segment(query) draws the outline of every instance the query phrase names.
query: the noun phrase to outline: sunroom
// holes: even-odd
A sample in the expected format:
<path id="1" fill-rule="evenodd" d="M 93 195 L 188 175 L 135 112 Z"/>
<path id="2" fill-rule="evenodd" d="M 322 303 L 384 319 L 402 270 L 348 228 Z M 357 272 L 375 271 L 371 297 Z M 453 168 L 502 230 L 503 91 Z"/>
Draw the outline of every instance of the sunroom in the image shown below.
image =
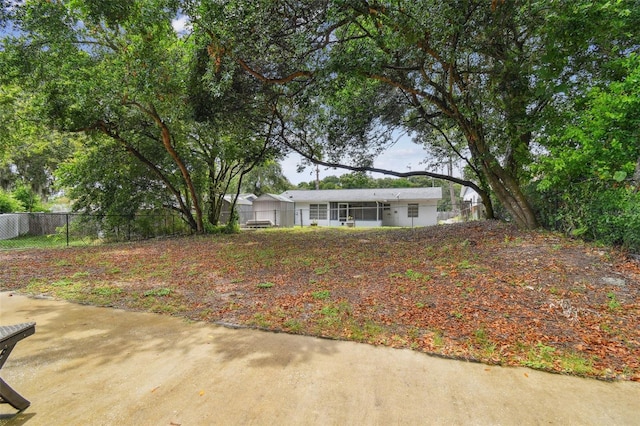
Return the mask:
<path id="1" fill-rule="evenodd" d="M 425 226 L 437 224 L 437 202 L 442 197 L 440 187 L 428 188 L 357 189 L 341 190 L 295 190 L 287 191 L 280 195 L 294 202 L 295 218 L 295 226 L 352 226 L 365 227 L 388 226 Z"/>

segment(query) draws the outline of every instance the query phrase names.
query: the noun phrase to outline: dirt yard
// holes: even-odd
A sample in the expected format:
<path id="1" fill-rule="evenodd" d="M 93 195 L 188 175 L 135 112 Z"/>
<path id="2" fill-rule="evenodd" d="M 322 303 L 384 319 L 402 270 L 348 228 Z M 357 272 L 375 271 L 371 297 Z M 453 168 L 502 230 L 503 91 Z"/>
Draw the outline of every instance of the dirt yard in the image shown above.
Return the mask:
<path id="1" fill-rule="evenodd" d="M 207 236 L 79 248 L 0 252 L 0 290 L 55 297 L 83 303 L 181 316 L 189 319 L 413 349 L 441 356 L 504 365 L 523 365 L 542 370 L 606 379 L 640 380 L 640 263 L 623 253 L 544 232 L 525 232 L 499 222 L 479 222 L 417 229 L 302 229 L 249 231 L 233 236 Z"/>

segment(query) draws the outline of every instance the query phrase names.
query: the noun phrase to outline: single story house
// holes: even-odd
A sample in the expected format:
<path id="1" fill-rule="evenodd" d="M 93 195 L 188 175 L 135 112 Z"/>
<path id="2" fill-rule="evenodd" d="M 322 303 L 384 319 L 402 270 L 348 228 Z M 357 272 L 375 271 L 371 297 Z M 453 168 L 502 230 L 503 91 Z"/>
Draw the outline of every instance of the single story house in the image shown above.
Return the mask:
<path id="1" fill-rule="evenodd" d="M 249 220 L 253 219 L 253 201 L 258 198 L 255 194 L 249 193 L 240 193 L 236 201 L 235 209 L 238 214 L 238 223 L 243 226 Z M 231 209 L 231 205 L 235 194 L 233 195 L 228 194 L 224 196 L 220 219 L 220 223 L 227 223 L 229 219 L 229 214 Z"/>
<path id="2" fill-rule="evenodd" d="M 294 201 L 277 194 L 263 194 L 253 200 L 252 211 L 252 217 L 248 224 L 255 223 L 265 223 L 269 222 L 270 226 L 286 227 L 290 227 L 294 226 Z"/>
<path id="3" fill-rule="evenodd" d="M 463 186 L 461 190 L 460 196 L 462 199 L 462 213 L 466 220 L 478 220 L 482 218 L 484 214 L 484 206 L 481 198 L 479 194 L 473 189 L 469 187 Z"/>
<path id="4" fill-rule="evenodd" d="M 369 227 L 384 226 L 397 226 L 408 227 L 437 225 L 437 205 L 442 196 L 442 192 L 440 187 L 422 188 L 347 189 L 325 190 L 290 190 L 283 193 L 279 196 L 294 203 L 295 216 L 294 225 L 301 226 L 315 224 L 319 226 L 342 226 L 340 225 Z"/>

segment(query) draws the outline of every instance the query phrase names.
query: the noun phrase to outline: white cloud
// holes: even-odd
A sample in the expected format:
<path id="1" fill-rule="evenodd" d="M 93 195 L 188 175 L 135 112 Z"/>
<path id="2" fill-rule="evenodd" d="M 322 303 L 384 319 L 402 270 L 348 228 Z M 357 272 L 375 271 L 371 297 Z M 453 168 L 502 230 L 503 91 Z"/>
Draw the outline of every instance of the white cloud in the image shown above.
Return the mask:
<path id="1" fill-rule="evenodd" d="M 175 32 L 179 34 L 183 33 L 191 28 L 190 24 L 189 19 L 186 15 L 182 15 L 175 18 L 177 19 L 172 20 L 172 26 Z"/>

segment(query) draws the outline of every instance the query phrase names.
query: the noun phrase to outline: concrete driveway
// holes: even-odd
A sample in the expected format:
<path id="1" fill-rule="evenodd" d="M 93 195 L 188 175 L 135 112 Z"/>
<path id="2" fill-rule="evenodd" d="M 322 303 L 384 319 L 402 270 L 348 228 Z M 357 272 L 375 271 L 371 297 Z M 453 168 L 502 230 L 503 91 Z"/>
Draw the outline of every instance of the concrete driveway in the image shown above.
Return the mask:
<path id="1" fill-rule="evenodd" d="M 243 329 L 235 330 L 204 323 L 191 323 L 172 317 L 71 304 L 65 302 L 30 298 L 6 292 L 0 294 L 0 325 L 36 321 L 36 334 L 19 342 L 0 373 L 6 382 L 32 402 L 30 407 L 16 416 L 11 406 L 0 404 L 0 424 L 23 425 L 324 425 L 525 424 L 640 425 L 640 383 L 610 383 L 544 373 L 523 368 L 504 368 L 441 359 L 406 350 Z"/>

